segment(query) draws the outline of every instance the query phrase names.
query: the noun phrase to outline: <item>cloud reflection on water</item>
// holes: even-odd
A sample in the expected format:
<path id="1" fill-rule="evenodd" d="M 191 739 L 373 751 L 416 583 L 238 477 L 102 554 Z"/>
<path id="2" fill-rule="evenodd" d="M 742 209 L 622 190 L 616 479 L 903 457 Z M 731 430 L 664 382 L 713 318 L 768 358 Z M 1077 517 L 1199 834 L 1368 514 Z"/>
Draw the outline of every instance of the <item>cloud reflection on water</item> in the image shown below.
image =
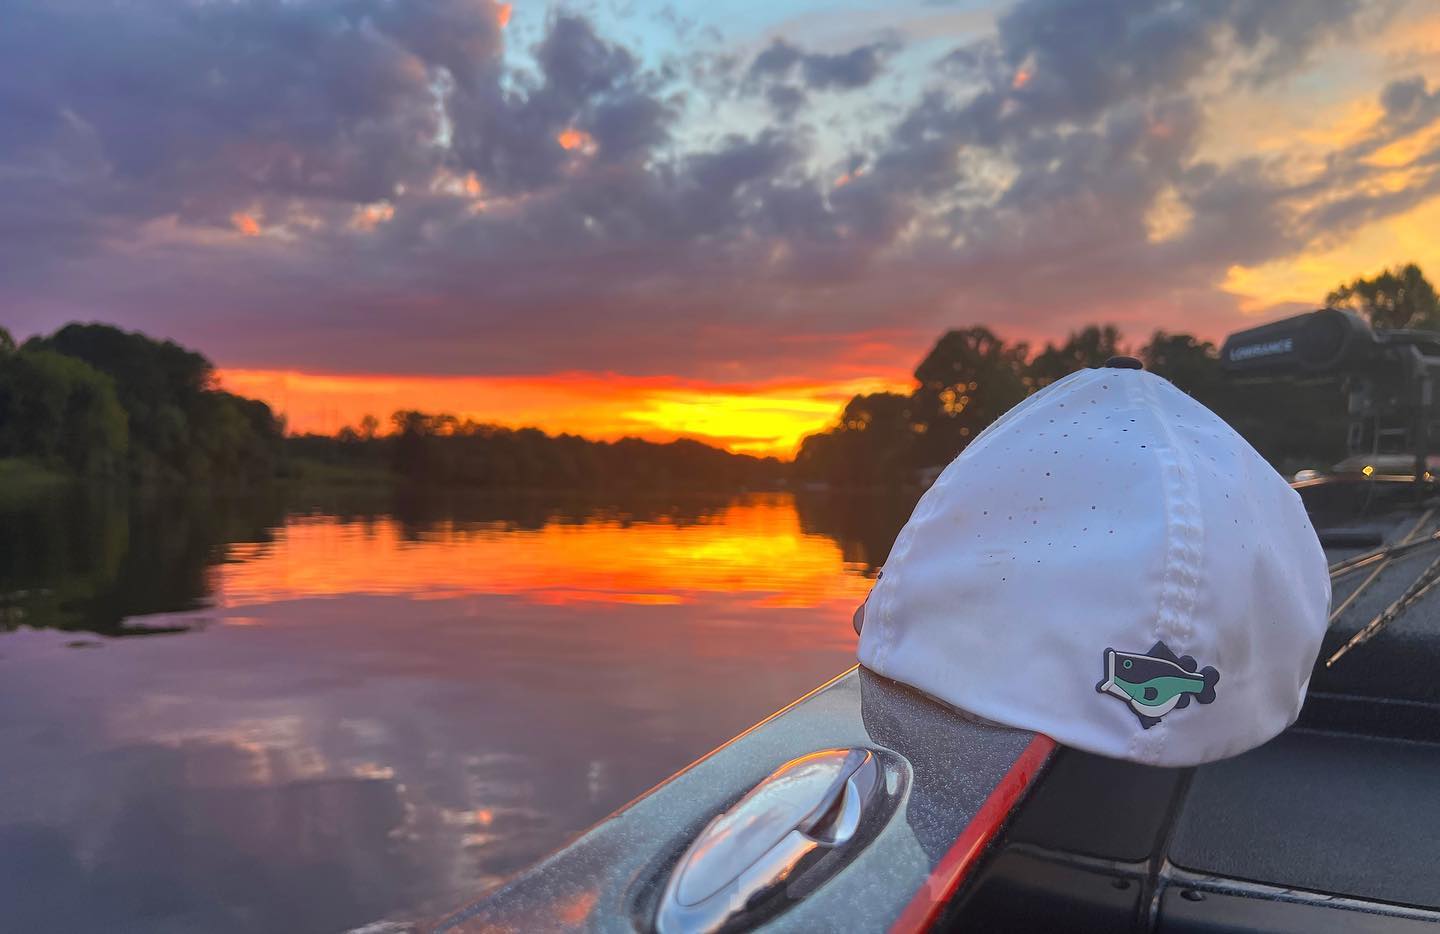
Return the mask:
<path id="1" fill-rule="evenodd" d="M 522 528 L 503 520 L 447 518 L 415 523 L 387 514 L 293 516 L 251 544 L 232 544 L 208 573 L 213 595 L 203 631 L 140 639 L 106 639 L 101 651 L 67 651 L 65 634 L 24 628 L 0 636 L 0 745 L 9 764 L 0 781 L 0 896 L 12 923 L 28 930 L 75 930 L 119 921 L 149 930 L 337 930 L 385 917 L 412 917 L 449 908 L 555 846 L 673 771 L 850 663 L 855 639 L 847 618 L 870 583 L 835 538 L 817 533 L 787 496 L 731 501 L 693 521 L 629 519 L 619 514 Z"/>

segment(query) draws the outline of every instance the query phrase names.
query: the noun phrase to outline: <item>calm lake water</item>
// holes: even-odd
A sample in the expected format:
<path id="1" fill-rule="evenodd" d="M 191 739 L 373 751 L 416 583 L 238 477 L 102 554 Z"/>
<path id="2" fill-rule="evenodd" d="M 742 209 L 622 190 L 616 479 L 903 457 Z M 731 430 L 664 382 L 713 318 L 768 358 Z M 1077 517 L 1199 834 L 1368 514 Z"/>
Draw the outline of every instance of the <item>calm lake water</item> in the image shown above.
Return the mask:
<path id="1" fill-rule="evenodd" d="M 174 500 L 75 491 L 0 508 L 0 931 L 341 931 L 378 920 L 426 917 L 452 909 L 543 854 L 729 737 L 852 663 L 855 638 L 848 621 L 912 504 L 902 501 L 773 495 L 614 503 L 488 498 L 294 496 Z"/>

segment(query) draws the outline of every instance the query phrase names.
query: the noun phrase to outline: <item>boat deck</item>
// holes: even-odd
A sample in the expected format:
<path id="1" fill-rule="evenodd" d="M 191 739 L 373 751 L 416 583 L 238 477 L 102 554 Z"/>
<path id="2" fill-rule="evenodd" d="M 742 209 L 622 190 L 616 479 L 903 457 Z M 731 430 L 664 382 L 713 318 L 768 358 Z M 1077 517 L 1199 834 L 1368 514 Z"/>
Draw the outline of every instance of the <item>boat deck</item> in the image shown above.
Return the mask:
<path id="1" fill-rule="evenodd" d="M 1440 555 L 1438 544 L 1352 573 L 1335 585 L 1333 607 L 1359 591 L 1326 637 L 1299 722 L 1270 743 L 1243 755 L 1194 769 L 1150 769 L 1063 749 L 978 880 L 950 913 L 953 929 L 1012 931 L 1044 929 L 1062 915 L 1074 923 L 1066 930 L 1191 932 L 1434 931 L 1440 921 L 1440 796 L 1435 793 L 1440 764 L 1440 587 L 1418 601 L 1383 630 L 1327 667 L 1324 661 L 1405 592 Z M 1375 550 L 1367 535 L 1388 545 L 1440 532 L 1440 508 L 1419 522 L 1427 508 L 1401 496 L 1357 516 L 1330 493 L 1330 510 L 1312 508 L 1323 538 L 1348 541 L 1325 550 L 1331 563 Z"/>

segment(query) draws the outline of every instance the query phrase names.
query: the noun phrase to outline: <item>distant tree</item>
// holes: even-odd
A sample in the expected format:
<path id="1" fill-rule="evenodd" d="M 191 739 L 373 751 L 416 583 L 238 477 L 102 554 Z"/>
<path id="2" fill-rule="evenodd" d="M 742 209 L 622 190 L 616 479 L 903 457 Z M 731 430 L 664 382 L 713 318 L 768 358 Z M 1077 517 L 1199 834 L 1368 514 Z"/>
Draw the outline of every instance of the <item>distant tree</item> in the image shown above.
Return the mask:
<path id="1" fill-rule="evenodd" d="M 1046 348 L 1031 361 L 1029 370 L 1035 388 L 1040 388 L 1081 369 L 1103 366 L 1108 359 L 1122 353 L 1121 333 L 1113 324 L 1091 325 L 1070 334 L 1066 342 L 1058 347 L 1047 343 Z"/>
<path id="2" fill-rule="evenodd" d="M 440 467 L 434 442 L 435 430 L 432 418 L 417 410 L 399 410 L 392 414 L 391 420 L 395 436 L 392 465 L 393 470 L 402 477 L 413 479 L 436 476 Z"/>
<path id="3" fill-rule="evenodd" d="M 854 396 L 842 412 L 835 426 L 828 431 L 811 435 L 804 439 L 796 458 L 796 470 L 801 479 L 822 480 L 843 485 L 871 486 L 905 482 L 914 460 L 914 448 L 920 429 L 913 417 L 913 397 L 890 392 Z"/>
<path id="4" fill-rule="evenodd" d="M 1327 306 L 1350 309 L 1364 315 L 1376 329 L 1440 329 L 1440 302 L 1435 289 L 1415 263 L 1385 270 L 1371 278 L 1358 278 L 1330 292 L 1326 298 Z"/>
<path id="5" fill-rule="evenodd" d="M 949 461 L 985 427 L 1032 392 L 1034 382 L 1027 369 L 1028 348 L 1024 343 L 1008 344 L 986 328 L 978 326 L 946 333 L 914 371 L 919 384 L 912 398 L 916 422 L 925 426 L 916 445 L 920 464 L 941 464 Z"/>
<path id="6" fill-rule="evenodd" d="M 247 481 L 273 476 L 282 457 L 280 424 L 267 404 L 219 390 L 203 392 L 193 407 L 190 428 L 193 460 L 187 471 L 189 475 L 227 481 Z"/>
<path id="7" fill-rule="evenodd" d="M 359 432 L 359 436 L 366 441 L 370 441 L 375 438 L 379 428 L 379 420 L 372 414 L 365 414 L 360 421 Z"/>
<path id="8" fill-rule="evenodd" d="M 270 475 L 281 452 L 282 424 L 265 404 L 217 390 L 213 367 L 207 358 L 170 341 L 157 341 L 145 335 L 99 324 L 69 324 L 48 337 L 35 337 L 25 343 L 25 351 L 50 351 L 82 362 L 110 378 L 115 396 L 126 413 L 129 431 L 130 471 L 137 478 L 149 480 L 199 479 L 254 480 Z"/>
<path id="9" fill-rule="evenodd" d="M 51 465 L 94 476 L 123 473 L 129 438 L 126 415 L 108 378 L 81 361 L 53 352 L 28 348 L 0 356 L 0 456 L 31 458 Z"/>
<path id="10" fill-rule="evenodd" d="M 848 433 L 876 438 L 883 437 L 889 442 L 904 443 L 911 434 L 910 424 L 912 412 L 912 397 L 894 393 L 882 392 L 854 396 L 842 412 L 839 419 L 839 429 Z"/>
<path id="11" fill-rule="evenodd" d="M 0 355 L 4 355 L 12 353 L 16 350 L 16 343 L 9 331 L 0 326 Z"/>
<path id="12" fill-rule="evenodd" d="M 778 460 L 731 453 L 687 438 L 662 445 L 629 437 L 615 442 L 596 442 L 570 435 L 553 437 L 536 428 L 512 429 L 448 415 L 402 410 L 392 415 L 393 435 L 375 442 L 389 447 L 392 469 L 401 479 L 432 485 L 475 486 L 502 489 L 566 489 L 589 488 L 666 489 L 722 489 L 775 486 L 787 472 Z M 294 439 L 296 443 L 313 450 L 316 439 Z M 367 445 L 357 444 L 350 446 L 362 452 Z M 325 439 L 338 448 L 339 439 Z"/>
<path id="13" fill-rule="evenodd" d="M 1167 379 L 1179 388 L 1212 406 L 1225 377 L 1220 369 L 1218 353 L 1213 343 L 1199 340 L 1190 334 L 1171 334 L 1158 329 L 1139 353 L 1147 370 Z"/>

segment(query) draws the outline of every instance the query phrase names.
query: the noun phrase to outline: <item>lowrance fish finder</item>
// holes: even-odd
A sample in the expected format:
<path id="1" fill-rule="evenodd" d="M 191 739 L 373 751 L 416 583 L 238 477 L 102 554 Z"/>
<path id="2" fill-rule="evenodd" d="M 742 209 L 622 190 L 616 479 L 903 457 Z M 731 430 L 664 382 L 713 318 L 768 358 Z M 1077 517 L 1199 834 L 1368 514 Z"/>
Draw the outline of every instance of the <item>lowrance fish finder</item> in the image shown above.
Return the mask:
<path id="1" fill-rule="evenodd" d="M 1425 480 L 1427 454 L 1440 442 L 1440 425 L 1432 421 L 1433 385 L 1440 372 L 1440 332 L 1406 329 L 1376 330 L 1355 313 L 1329 307 L 1231 334 L 1224 342 L 1220 355 L 1221 368 L 1236 379 L 1339 379 L 1347 392 L 1350 427 L 1347 442 L 1349 454 L 1413 454 L 1416 481 Z"/>

